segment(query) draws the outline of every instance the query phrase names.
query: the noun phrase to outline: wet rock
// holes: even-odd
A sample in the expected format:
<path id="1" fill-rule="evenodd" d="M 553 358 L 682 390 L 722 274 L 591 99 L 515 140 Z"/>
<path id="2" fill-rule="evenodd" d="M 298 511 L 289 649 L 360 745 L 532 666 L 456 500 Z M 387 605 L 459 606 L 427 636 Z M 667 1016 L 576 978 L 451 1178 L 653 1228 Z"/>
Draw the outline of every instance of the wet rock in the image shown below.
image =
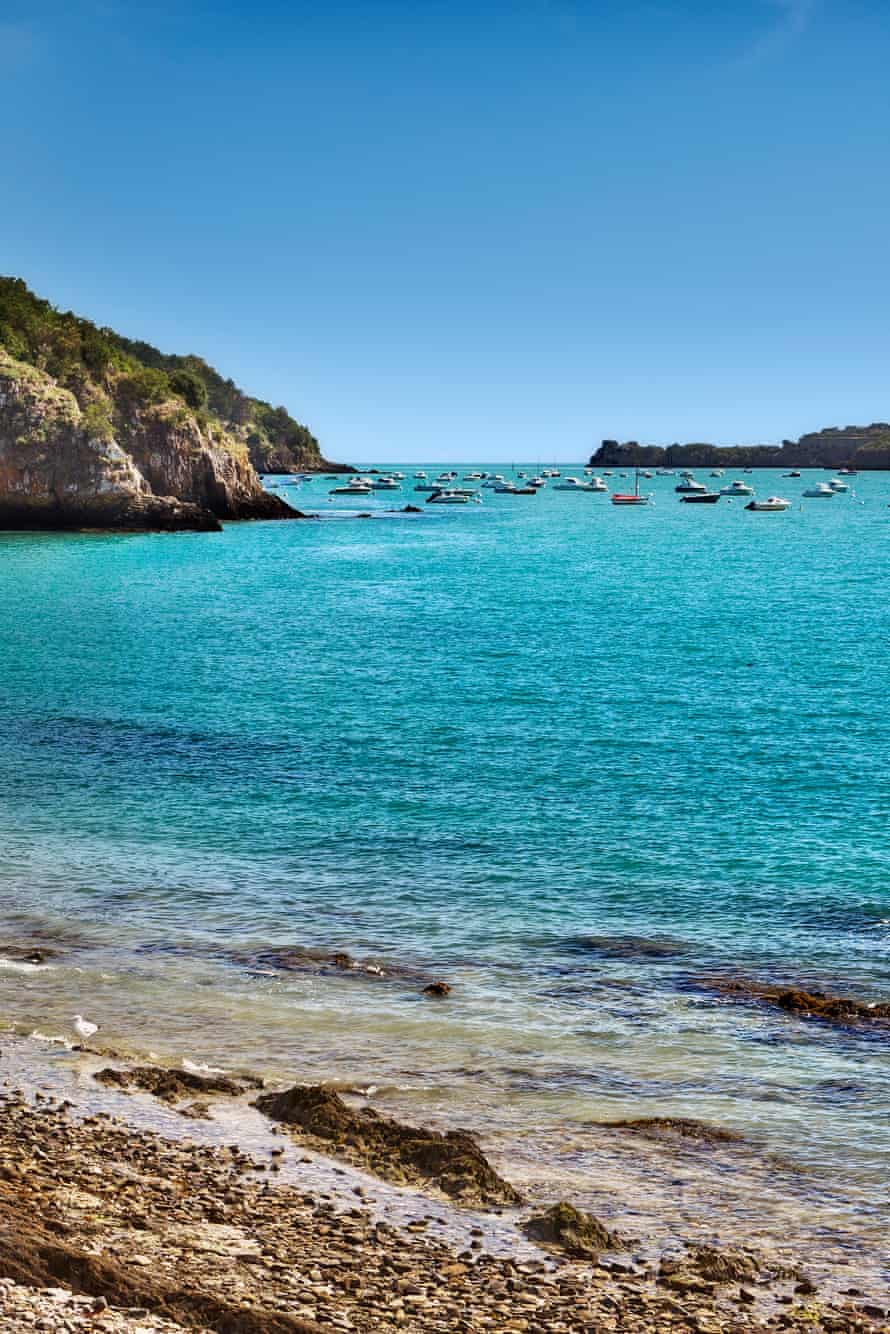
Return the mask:
<path id="1" fill-rule="evenodd" d="M 25 946 L 7 943 L 0 943 L 0 958 L 6 959 L 15 962 L 29 963 L 35 965 L 43 964 L 52 959 L 58 957 L 58 951 L 49 947 L 29 945 Z"/>
<path id="2" fill-rule="evenodd" d="M 250 1087 L 263 1087 L 261 1082 L 244 1077 L 242 1083 L 225 1076 L 196 1074 L 188 1071 L 146 1066 L 120 1070 L 109 1067 L 95 1073 L 94 1078 L 103 1085 L 124 1088 L 139 1087 L 163 1101 L 172 1103 L 192 1093 L 238 1095 Z"/>
<path id="3" fill-rule="evenodd" d="M 573 1258 L 596 1258 L 602 1251 L 615 1248 L 620 1244 L 612 1233 L 596 1218 L 563 1201 L 553 1206 L 543 1214 L 531 1217 L 524 1225 L 524 1231 L 529 1238 L 546 1246 L 558 1248 Z"/>
<path id="4" fill-rule="evenodd" d="M 423 994 L 432 997 L 444 997 L 450 994 L 452 989 L 450 985 L 442 981 L 431 983 L 424 987 Z"/>
<path id="5" fill-rule="evenodd" d="M 254 1105 L 272 1119 L 281 1121 L 344 1151 L 354 1160 L 365 1164 L 384 1177 L 433 1182 L 447 1194 L 462 1200 L 494 1204 L 519 1204 L 520 1194 L 491 1167 L 472 1135 L 465 1131 L 438 1132 L 402 1124 L 366 1108 L 354 1113 L 335 1092 L 320 1086 L 295 1086 L 287 1091 L 262 1095 Z"/>
<path id="6" fill-rule="evenodd" d="M 885 1029 L 890 1033 L 890 1003 L 874 1002 L 793 987 L 779 986 L 743 978 L 718 978 L 699 979 L 699 984 L 721 995 L 742 1001 L 763 1002 L 783 1011 L 804 1018 L 819 1019 L 844 1026 L 866 1024 Z"/>
<path id="7" fill-rule="evenodd" d="M 689 1263 L 703 1279 L 713 1283 L 748 1282 L 756 1280 L 760 1272 L 760 1266 L 754 1257 L 742 1251 L 725 1248 L 721 1249 L 704 1245 L 690 1249 Z"/>
<path id="8" fill-rule="evenodd" d="M 676 1136 L 706 1144 L 734 1143 L 743 1142 L 743 1138 L 740 1134 L 725 1128 L 691 1118 L 675 1117 L 651 1117 L 606 1121 L 596 1123 L 608 1128 L 630 1131 L 650 1139 L 662 1139 Z"/>

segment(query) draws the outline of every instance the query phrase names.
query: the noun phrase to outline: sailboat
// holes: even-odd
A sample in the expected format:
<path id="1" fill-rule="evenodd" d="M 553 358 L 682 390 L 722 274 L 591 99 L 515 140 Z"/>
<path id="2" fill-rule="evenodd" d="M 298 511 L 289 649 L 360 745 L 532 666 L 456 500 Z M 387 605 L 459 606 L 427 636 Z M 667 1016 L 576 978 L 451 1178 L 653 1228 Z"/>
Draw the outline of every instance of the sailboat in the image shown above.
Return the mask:
<path id="1" fill-rule="evenodd" d="M 611 497 L 611 503 L 617 505 L 649 505 L 652 496 L 648 494 L 640 494 L 639 487 L 639 483 L 640 473 L 638 468 L 635 472 L 635 488 L 633 494 L 613 493 Z"/>

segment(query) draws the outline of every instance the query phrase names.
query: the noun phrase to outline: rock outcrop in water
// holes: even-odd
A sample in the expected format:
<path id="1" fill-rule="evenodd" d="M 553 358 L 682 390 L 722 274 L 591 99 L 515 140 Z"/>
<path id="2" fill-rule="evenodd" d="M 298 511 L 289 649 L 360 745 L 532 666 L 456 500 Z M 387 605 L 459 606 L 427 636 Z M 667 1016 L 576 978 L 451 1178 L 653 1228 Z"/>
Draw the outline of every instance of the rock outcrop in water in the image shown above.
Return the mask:
<path id="1" fill-rule="evenodd" d="M 71 314 L 62 314 L 34 296 L 20 280 L 0 278 L 0 528 L 109 528 L 155 530 L 218 530 L 222 519 L 301 517 L 289 505 L 264 490 L 251 460 L 252 455 L 267 466 L 264 452 L 304 431 L 282 410 L 248 398 L 198 358 L 165 358 L 146 344 L 134 344 Z M 315 466 L 326 466 L 315 443 Z"/>
<path id="2" fill-rule="evenodd" d="M 544 1213 L 529 1218 L 524 1225 L 525 1235 L 544 1246 L 557 1249 L 574 1259 L 596 1258 L 602 1251 L 617 1248 L 620 1244 L 617 1238 L 595 1217 L 563 1201 L 553 1206 Z"/>

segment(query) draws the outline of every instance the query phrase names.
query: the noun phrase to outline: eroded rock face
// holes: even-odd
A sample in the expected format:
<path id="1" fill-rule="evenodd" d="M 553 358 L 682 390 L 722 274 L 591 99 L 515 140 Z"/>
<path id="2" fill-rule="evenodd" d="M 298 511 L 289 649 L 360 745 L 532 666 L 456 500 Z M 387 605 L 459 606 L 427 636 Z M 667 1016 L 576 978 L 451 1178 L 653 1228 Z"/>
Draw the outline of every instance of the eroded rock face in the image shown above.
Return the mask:
<path id="1" fill-rule="evenodd" d="M 254 1105 L 271 1118 L 290 1125 L 334 1148 L 389 1179 L 433 1182 L 447 1194 L 459 1199 L 487 1204 L 519 1204 L 519 1193 L 491 1167 L 472 1135 L 462 1130 L 445 1134 L 403 1124 L 379 1115 L 368 1107 L 356 1113 L 332 1090 L 319 1086 L 295 1086 L 286 1091 L 261 1095 Z"/>
<path id="2" fill-rule="evenodd" d="M 114 425 L 95 425 L 95 418 L 82 411 L 74 395 L 34 367 L 17 362 L 0 348 L 0 528 L 106 528 L 216 531 L 220 518 L 275 518 L 298 517 L 284 502 L 264 491 L 242 448 L 219 432 L 217 438 L 180 405 L 164 403 L 115 412 Z"/>

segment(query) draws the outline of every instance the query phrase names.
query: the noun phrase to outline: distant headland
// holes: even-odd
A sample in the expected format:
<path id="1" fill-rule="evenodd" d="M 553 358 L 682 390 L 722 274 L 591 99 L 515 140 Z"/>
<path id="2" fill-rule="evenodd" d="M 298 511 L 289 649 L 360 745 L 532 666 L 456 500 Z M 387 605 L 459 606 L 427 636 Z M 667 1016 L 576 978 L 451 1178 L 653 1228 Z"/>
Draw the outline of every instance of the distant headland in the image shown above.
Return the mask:
<path id="1" fill-rule="evenodd" d="M 249 396 L 200 357 L 170 355 L 55 307 L 33 294 L 20 278 L 0 278 L 0 528 L 219 529 L 221 519 L 298 517 L 297 512 L 263 489 L 258 472 L 353 471 L 323 458 L 317 439 L 284 409 Z"/>
<path id="2" fill-rule="evenodd" d="M 696 467 L 753 468 L 816 467 L 835 468 L 845 466 L 861 470 L 890 470 L 890 423 L 874 423 L 868 426 L 833 427 L 801 436 L 797 441 L 783 440 L 781 445 L 719 446 L 708 443 L 673 444 L 667 447 L 605 439 L 589 461 L 592 467 Z"/>

